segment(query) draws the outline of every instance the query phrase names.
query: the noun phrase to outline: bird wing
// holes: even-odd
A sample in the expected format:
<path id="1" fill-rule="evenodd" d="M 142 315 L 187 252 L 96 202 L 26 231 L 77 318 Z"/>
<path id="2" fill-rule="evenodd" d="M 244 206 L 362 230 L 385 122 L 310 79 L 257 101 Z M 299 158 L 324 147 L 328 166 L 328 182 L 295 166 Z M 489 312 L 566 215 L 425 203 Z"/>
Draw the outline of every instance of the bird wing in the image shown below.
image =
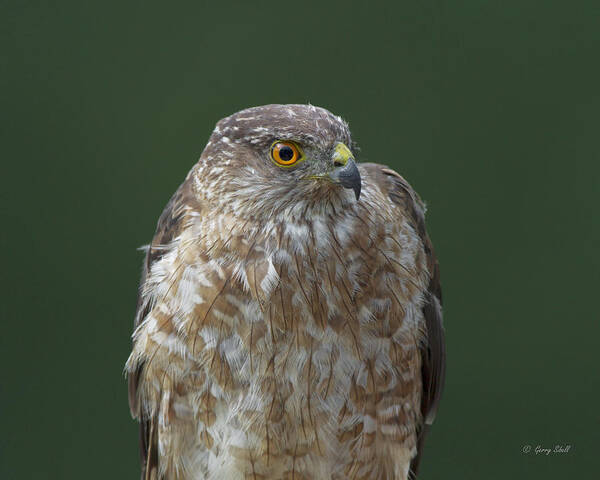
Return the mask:
<path id="1" fill-rule="evenodd" d="M 421 348 L 422 370 L 422 389 L 421 410 L 424 421 L 418 435 L 417 454 L 411 462 L 412 478 L 416 477 L 418 467 L 428 426 L 432 424 L 435 417 L 443 388 L 445 377 L 446 354 L 442 316 L 442 295 L 440 281 L 439 265 L 433 247 L 426 230 L 425 221 L 425 206 L 417 194 L 403 177 L 396 172 L 382 165 L 370 164 L 363 164 L 376 181 L 387 193 L 391 201 L 404 210 L 411 220 L 415 229 L 420 237 L 426 256 L 430 279 L 422 307 L 426 329 L 426 339 Z"/>
<path id="2" fill-rule="evenodd" d="M 153 264 L 159 261 L 168 250 L 167 246 L 179 235 L 184 227 L 186 214 L 189 204 L 193 201 L 192 186 L 189 175 L 170 199 L 159 218 L 155 234 L 151 243 L 147 248 L 141 277 L 134 323 L 134 332 L 152 310 L 154 299 L 149 295 L 144 294 L 144 287 Z M 138 392 L 139 381 L 145 365 L 141 362 L 135 371 L 128 373 L 128 392 L 129 404 L 132 415 L 140 420 L 140 459 L 142 467 L 142 479 L 150 479 L 157 467 L 158 461 L 157 441 L 156 418 L 145 418 L 142 414 Z"/>

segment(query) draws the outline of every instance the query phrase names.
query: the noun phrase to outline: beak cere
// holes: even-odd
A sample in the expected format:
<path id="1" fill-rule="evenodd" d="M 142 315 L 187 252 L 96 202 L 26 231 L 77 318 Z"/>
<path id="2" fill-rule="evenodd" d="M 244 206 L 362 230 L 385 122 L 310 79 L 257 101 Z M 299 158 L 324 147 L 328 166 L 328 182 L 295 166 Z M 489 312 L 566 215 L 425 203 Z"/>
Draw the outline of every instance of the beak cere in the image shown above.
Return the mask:
<path id="1" fill-rule="evenodd" d="M 361 189 L 361 177 L 351 152 L 347 146 L 340 142 L 336 146 L 332 158 L 334 169 L 330 176 L 333 181 L 341 185 L 345 188 L 351 189 L 355 192 L 356 200 L 359 200 Z"/>

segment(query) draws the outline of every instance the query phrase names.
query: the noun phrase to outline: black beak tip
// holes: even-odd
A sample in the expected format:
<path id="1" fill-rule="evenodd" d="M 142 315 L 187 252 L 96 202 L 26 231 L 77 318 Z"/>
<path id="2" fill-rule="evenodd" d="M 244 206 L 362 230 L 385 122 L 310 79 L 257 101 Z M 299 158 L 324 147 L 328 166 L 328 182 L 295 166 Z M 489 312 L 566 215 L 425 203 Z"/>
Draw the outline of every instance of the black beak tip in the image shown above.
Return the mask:
<path id="1" fill-rule="evenodd" d="M 361 177 L 358 169 L 354 161 L 350 161 L 339 173 L 339 180 L 341 185 L 346 188 L 354 190 L 357 202 L 359 200 L 361 192 Z"/>

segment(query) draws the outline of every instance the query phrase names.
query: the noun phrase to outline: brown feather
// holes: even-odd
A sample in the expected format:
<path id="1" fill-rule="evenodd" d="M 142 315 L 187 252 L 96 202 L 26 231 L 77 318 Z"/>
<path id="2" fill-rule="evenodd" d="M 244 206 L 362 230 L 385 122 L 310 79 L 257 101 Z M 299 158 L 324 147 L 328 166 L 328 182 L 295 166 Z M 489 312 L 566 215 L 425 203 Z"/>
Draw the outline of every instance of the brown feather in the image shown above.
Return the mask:
<path id="1" fill-rule="evenodd" d="M 387 191 L 390 199 L 404 209 L 409 214 L 422 241 L 427 259 L 430 280 L 423 309 L 427 332 L 427 341 L 421 350 L 422 366 L 422 390 L 421 410 L 424 422 L 419 432 L 417 448 L 417 455 L 411 460 L 411 474 L 416 478 L 425 438 L 429 426 L 433 423 L 441 396 L 445 378 L 446 355 L 442 317 L 442 295 L 440 281 L 439 264 L 425 226 L 425 207 L 421 199 L 404 178 L 396 172 L 380 165 L 370 164 L 362 164 L 381 183 L 388 185 Z"/>
<path id="2" fill-rule="evenodd" d="M 191 182 L 188 177 L 171 198 L 159 218 L 155 235 L 146 252 L 140 283 L 134 325 L 134 331 L 143 321 L 152 309 L 151 300 L 143 297 L 141 290 L 151 269 L 153 264 L 161 259 L 164 253 L 163 247 L 171 242 L 182 230 L 185 216 L 185 207 L 188 201 L 193 200 L 191 193 Z M 157 433 L 155 428 L 156 416 L 150 419 L 144 418 L 140 406 L 138 391 L 139 381 L 144 368 L 144 363 L 141 363 L 136 370 L 128 375 L 128 397 L 130 410 L 133 417 L 140 419 L 139 435 L 140 462 L 142 467 L 141 479 L 145 480 L 157 475 L 158 463 Z"/>

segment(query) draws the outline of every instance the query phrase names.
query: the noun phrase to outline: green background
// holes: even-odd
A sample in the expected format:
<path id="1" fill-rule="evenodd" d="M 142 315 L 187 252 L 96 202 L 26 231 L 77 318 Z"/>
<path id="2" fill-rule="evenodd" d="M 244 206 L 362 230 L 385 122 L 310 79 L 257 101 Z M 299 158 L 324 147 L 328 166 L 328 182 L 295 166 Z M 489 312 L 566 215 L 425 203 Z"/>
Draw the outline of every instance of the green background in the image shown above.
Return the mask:
<path id="1" fill-rule="evenodd" d="M 453 1 L 407 0 L 399 2 L 237 2 L 2 2 L 1 27 L 2 279 L 0 478 L 138 478 L 137 428 L 129 415 L 123 367 L 127 357 L 142 256 L 135 248 L 148 242 L 163 206 L 199 156 L 216 121 L 245 107 L 268 103 L 313 103 L 346 117 L 362 149 L 361 160 L 388 163 L 404 175 L 429 204 L 428 226 L 441 261 L 448 349 L 448 377 L 443 401 L 425 450 L 422 479 L 537 479 L 592 478 L 600 466 L 598 355 L 599 217 L 600 7 L 597 1 Z M 523 445 L 551 447 L 571 444 L 568 455 L 522 454 Z"/>

